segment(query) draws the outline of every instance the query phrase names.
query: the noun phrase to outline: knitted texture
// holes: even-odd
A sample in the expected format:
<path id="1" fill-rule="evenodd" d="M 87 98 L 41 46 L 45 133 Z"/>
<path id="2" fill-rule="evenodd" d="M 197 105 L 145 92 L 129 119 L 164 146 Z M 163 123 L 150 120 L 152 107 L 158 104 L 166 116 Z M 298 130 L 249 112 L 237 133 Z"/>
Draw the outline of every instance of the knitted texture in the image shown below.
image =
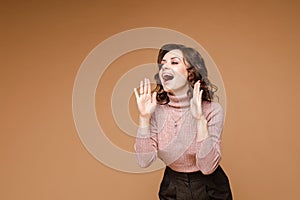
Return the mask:
<path id="1" fill-rule="evenodd" d="M 217 167 L 221 159 L 220 145 L 224 119 L 224 115 L 223 110 L 220 104 L 216 102 L 212 102 L 202 101 L 202 111 L 207 121 L 208 131 L 208 136 L 200 141 L 196 141 L 197 128 L 197 124 L 190 111 L 190 99 L 186 96 L 173 96 L 169 95 L 170 103 L 163 105 L 157 105 L 155 111 L 152 115 L 150 121 L 150 127 L 138 128 L 135 146 L 136 157 L 138 162 L 141 167 L 147 167 L 158 157 L 168 166 L 175 171 L 182 172 L 189 172 L 200 171 L 205 174 L 211 174 Z"/>

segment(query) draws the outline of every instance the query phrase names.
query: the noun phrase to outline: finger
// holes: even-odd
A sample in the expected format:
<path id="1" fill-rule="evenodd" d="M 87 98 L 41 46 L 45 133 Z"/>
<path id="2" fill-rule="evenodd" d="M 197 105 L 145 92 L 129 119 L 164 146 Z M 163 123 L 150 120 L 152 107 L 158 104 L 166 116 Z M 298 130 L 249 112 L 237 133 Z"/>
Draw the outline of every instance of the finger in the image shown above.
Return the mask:
<path id="1" fill-rule="evenodd" d="M 143 94 L 144 90 L 143 89 L 143 81 L 140 81 L 140 89 L 139 87 L 140 92 L 139 90 L 140 95 Z"/>
<path id="2" fill-rule="evenodd" d="M 135 96 L 137 100 L 139 99 L 139 95 L 136 88 L 134 88 L 134 90 Z"/>
<path id="3" fill-rule="evenodd" d="M 198 105 L 199 111 L 202 115 L 202 98 L 203 90 L 201 90 L 199 96 L 198 101 Z"/>
<path id="4" fill-rule="evenodd" d="M 200 81 L 198 81 L 197 84 L 197 94 L 199 97 L 200 89 Z"/>
<path id="5" fill-rule="evenodd" d="M 193 93 L 193 97 L 196 97 L 196 91 L 197 83 L 194 84 Z"/>
<path id="6" fill-rule="evenodd" d="M 200 102 L 201 105 L 202 99 L 203 90 L 200 90 L 199 99 L 198 101 Z"/>
<path id="7" fill-rule="evenodd" d="M 194 92 L 195 98 L 198 98 L 199 92 L 199 82 L 197 81 L 194 86 Z"/>
<path id="8" fill-rule="evenodd" d="M 199 89 L 200 89 L 200 86 L 201 86 L 201 81 L 200 80 L 198 80 Z M 201 91 L 199 90 L 199 91 Z"/>
<path id="9" fill-rule="evenodd" d="M 151 86 L 150 81 L 151 80 L 147 79 L 148 89 L 148 94 L 151 95 Z"/>
<path id="10" fill-rule="evenodd" d="M 144 94 L 147 94 L 148 92 L 147 79 L 145 77 L 144 82 Z"/>
<path id="11" fill-rule="evenodd" d="M 152 103 L 155 103 L 156 105 L 157 101 L 156 99 L 157 93 L 157 92 L 154 92 L 152 95 Z"/>

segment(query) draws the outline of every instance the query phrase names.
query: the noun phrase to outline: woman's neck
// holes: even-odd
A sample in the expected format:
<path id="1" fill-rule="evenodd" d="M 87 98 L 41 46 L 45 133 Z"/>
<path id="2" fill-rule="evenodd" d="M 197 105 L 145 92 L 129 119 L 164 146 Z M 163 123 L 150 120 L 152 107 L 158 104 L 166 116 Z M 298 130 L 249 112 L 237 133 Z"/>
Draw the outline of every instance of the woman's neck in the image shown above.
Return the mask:
<path id="1" fill-rule="evenodd" d="M 189 107 L 190 105 L 190 99 L 186 93 L 182 95 L 175 95 L 168 93 L 169 101 L 168 105 L 172 107 L 181 108 Z"/>

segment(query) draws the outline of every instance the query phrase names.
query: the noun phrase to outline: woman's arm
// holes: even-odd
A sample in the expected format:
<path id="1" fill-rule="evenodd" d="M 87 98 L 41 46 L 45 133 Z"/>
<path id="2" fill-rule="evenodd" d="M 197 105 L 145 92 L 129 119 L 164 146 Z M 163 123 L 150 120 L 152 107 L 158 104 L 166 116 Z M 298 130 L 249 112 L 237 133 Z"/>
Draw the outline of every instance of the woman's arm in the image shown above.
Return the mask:
<path id="1" fill-rule="evenodd" d="M 155 111 L 156 105 L 156 91 L 151 95 L 151 87 L 149 79 L 145 78 L 145 80 L 140 82 L 139 94 L 136 88 L 134 90 L 139 111 L 140 115 L 139 116 L 139 127 L 137 133 L 135 148 L 136 155 L 138 163 L 141 167 L 147 167 L 156 159 L 157 155 L 157 131 L 155 118 L 153 115 Z"/>
<path id="2" fill-rule="evenodd" d="M 202 95 L 203 91 L 200 88 L 200 80 L 194 86 L 193 93 L 193 97 L 191 100 L 191 112 L 194 118 L 197 122 L 197 133 L 196 140 L 197 144 L 196 159 L 196 164 L 204 174 L 209 174 L 213 172 L 216 168 L 221 160 L 220 145 L 221 135 L 223 126 L 224 116 L 222 108 L 220 104 L 215 102 L 206 102 L 202 106 Z M 206 109 L 206 115 L 205 117 L 202 109 Z"/>
<path id="3" fill-rule="evenodd" d="M 136 156 L 138 164 L 142 167 L 146 167 L 150 166 L 153 161 L 156 160 L 157 156 L 157 129 L 155 117 L 154 115 L 149 119 L 140 117 L 140 125 L 137 132 L 136 142 L 134 147 L 135 147 Z"/>
<path id="4" fill-rule="evenodd" d="M 213 172 L 218 166 L 221 159 L 221 153 L 220 149 L 221 135 L 223 127 L 224 119 L 224 115 L 223 110 L 220 104 L 215 102 L 212 102 L 206 105 L 211 108 L 208 108 L 208 113 L 205 120 L 204 116 L 200 121 L 198 121 L 197 149 L 196 156 L 196 164 L 204 174 L 209 174 Z"/>

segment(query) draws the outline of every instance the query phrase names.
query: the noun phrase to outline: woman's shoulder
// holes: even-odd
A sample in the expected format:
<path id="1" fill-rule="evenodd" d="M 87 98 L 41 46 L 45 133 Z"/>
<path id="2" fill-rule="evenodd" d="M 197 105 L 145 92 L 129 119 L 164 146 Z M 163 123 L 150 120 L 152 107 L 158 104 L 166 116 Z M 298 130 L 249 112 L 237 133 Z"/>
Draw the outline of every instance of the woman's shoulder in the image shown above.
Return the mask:
<path id="1" fill-rule="evenodd" d="M 168 106 L 166 105 L 168 104 L 157 104 L 155 111 L 155 114 L 158 115 L 165 113 Z"/>
<path id="2" fill-rule="evenodd" d="M 211 101 L 212 102 L 208 101 L 203 101 L 202 103 L 204 108 L 216 110 L 223 109 L 221 104 L 219 102 Z"/>
<path id="3" fill-rule="evenodd" d="M 207 114 L 207 115 L 212 114 L 212 115 L 219 114 L 224 115 L 224 113 L 222 105 L 218 102 L 213 102 L 215 101 L 210 102 L 208 101 L 204 101 L 203 100 L 202 105 L 203 112 Z"/>
<path id="4" fill-rule="evenodd" d="M 162 127 L 163 124 L 166 119 L 167 114 L 168 114 L 167 110 L 166 105 L 157 104 L 155 109 L 151 116 L 151 120 L 156 123 L 156 124 L 158 127 Z"/>

